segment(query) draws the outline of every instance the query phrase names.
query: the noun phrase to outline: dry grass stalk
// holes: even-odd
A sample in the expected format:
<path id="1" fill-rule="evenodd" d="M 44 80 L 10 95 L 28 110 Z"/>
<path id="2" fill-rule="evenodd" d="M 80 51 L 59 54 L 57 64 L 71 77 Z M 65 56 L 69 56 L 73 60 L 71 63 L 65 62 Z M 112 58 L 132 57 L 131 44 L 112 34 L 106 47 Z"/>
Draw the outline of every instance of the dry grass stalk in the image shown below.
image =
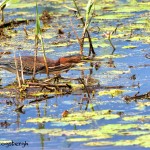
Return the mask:
<path id="1" fill-rule="evenodd" d="M 18 63 L 16 59 L 16 56 L 14 54 L 14 58 L 16 70 L 17 79 L 19 86 L 20 87 L 21 87 L 21 83 L 19 74 L 18 67 Z"/>

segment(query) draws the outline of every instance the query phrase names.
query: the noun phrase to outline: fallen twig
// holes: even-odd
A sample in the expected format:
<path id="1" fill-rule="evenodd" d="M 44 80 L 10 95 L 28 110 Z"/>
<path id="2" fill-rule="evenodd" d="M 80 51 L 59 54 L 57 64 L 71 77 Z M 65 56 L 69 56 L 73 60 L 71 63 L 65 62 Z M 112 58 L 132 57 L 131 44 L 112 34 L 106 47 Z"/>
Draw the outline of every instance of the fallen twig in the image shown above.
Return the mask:
<path id="1" fill-rule="evenodd" d="M 16 26 L 14 25 L 19 25 L 24 23 L 28 24 L 28 22 L 36 21 L 33 19 L 25 20 L 27 19 L 24 20 L 14 20 L 4 23 L 0 25 L 0 28 L 4 28 L 9 27 L 13 25 Z"/>

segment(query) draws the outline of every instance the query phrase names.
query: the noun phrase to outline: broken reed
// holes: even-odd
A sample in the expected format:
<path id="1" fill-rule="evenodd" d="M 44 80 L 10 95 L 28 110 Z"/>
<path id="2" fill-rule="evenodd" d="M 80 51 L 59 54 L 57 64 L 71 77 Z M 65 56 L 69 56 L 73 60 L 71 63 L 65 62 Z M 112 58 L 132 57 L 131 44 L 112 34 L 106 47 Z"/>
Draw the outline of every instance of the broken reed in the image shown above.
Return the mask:
<path id="1" fill-rule="evenodd" d="M 20 88 L 21 86 L 21 82 L 19 74 L 18 65 L 17 58 L 16 60 L 16 55 L 14 55 L 14 59 L 16 70 L 16 74 L 19 86 Z"/>

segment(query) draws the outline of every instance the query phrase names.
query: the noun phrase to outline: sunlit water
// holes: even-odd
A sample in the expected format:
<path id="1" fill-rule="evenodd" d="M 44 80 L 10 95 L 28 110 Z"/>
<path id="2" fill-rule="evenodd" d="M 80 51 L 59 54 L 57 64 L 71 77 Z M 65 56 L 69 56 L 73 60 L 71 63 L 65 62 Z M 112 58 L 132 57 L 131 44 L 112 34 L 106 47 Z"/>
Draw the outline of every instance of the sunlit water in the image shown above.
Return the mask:
<path id="1" fill-rule="evenodd" d="M 79 149 L 89 149 L 93 150 L 98 149 L 104 150 L 111 149 L 116 148 L 114 149 L 126 150 L 135 149 L 140 150 L 145 148 L 138 146 L 132 146 L 120 147 L 122 146 L 115 147 L 111 146 L 93 147 L 88 147 L 83 145 L 84 142 L 67 142 L 68 137 L 66 135 L 58 136 L 50 136 L 47 134 L 38 134 L 31 132 L 18 132 L 18 130 L 24 128 L 47 129 L 60 128 L 64 130 L 85 129 L 94 129 L 98 128 L 107 124 L 116 124 L 120 123 L 124 124 L 121 118 L 109 120 L 97 120 L 88 125 L 78 126 L 74 127 L 73 125 L 61 126 L 57 126 L 53 123 L 49 122 L 45 123 L 25 123 L 29 118 L 44 117 L 49 117 L 49 116 L 61 118 L 61 115 L 64 110 L 68 110 L 72 112 L 80 111 L 80 101 L 83 96 L 83 91 L 78 91 L 74 93 L 69 95 L 55 97 L 41 102 L 33 105 L 29 104 L 30 99 L 25 99 L 24 101 L 25 109 L 24 107 L 25 114 L 20 113 L 15 111 L 16 107 L 13 105 L 6 105 L 6 101 L 14 101 L 9 95 L 0 97 L 0 122 L 6 121 L 11 124 L 6 127 L 0 127 L 0 140 L 9 140 L 15 143 L 20 142 L 27 142 L 27 144 L 23 149 L 23 146 L 14 146 L 0 145 L 0 149 L 7 149 L 18 150 L 22 149 L 26 150 L 31 149 L 37 149 L 41 150 L 56 149 L 68 150 Z M 95 90 L 97 92 L 92 100 L 92 102 L 95 111 L 100 110 L 114 110 L 114 112 L 124 112 L 124 115 L 149 115 L 149 106 L 142 109 L 138 109 L 137 104 L 134 100 L 129 103 L 124 102 L 124 96 L 127 95 L 134 96 L 138 91 L 140 95 L 149 91 L 150 87 L 149 83 L 150 75 L 150 66 L 144 67 L 144 64 L 149 64 L 149 60 L 143 56 L 149 52 L 149 45 L 143 43 L 139 41 L 135 42 L 130 42 L 120 39 L 112 39 L 112 41 L 116 47 L 115 54 L 119 54 L 124 57 L 112 59 L 115 67 L 111 67 L 107 62 L 111 61 L 109 59 L 105 59 L 101 62 L 101 66 L 97 71 L 94 67 L 92 68 L 93 72 L 91 76 L 97 80 L 97 84 L 99 82 L 102 87 L 107 86 L 125 86 L 123 88 L 126 92 L 116 97 L 112 97 L 107 95 L 103 96 L 99 96 L 98 92 L 102 90 L 101 87 Z M 23 38 L 20 33 L 16 38 L 17 43 L 13 44 L 11 48 L 16 49 L 16 55 L 22 54 L 23 55 L 34 54 L 34 42 Z M 79 48 L 78 44 L 76 43 L 72 45 L 64 47 L 50 47 L 51 40 L 45 38 L 44 42 L 49 44 L 45 44 L 47 50 L 52 49 L 56 50 L 53 52 L 49 52 L 47 56 L 51 56 L 54 59 L 56 59 L 63 55 L 69 55 L 70 50 L 75 50 L 76 52 Z M 16 80 L 16 76 L 13 74 L 3 70 L 0 70 L 1 86 L 4 87 L 9 84 L 10 84 Z M 65 32 L 73 32 L 70 23 L 70 18 L 64 17 L 59 17 L 62 19 L 55 19 L 53 25 L 57 23 L 61 25 L 68 26 L 63 28 Z M 105 48 L 99 47 L 95 49 L 97 55 L 111 54 L 113 48 L 109 46 Z M 81 77 L 81 71 L 71 70 L 66 73 L 63 73 L 62 76 L 67 77 Z M 133 139 L 135 136 L 122 136 L 116 135 L 108 141 L 115 141 L 124 139 Z M 90 35 L 93 37 L 98 37 L 101 42 L 102 39 L 102 32 L 96 33 L 94 32 Z M 40 13 L 45 9 L 50 11 L 54 10 L 48 8 L 50 4 L 45 3 L 48 5 L 46 6 L 40 6 L 39 9 Z M 134 49 L 123 49 L 122 47 L 127 45 L 135 45 L 138 47 Z M 35 12 L 35 7 L 28 9 L 19 9 L 19 11 L 28 12 L 28 11 Z M 113 74 L 109 71 L 116 70 L 122 71 L 125 73 L 117 74 Z M 55 4 L 53 9 L 57 12 L 60 8 L 59 5 Z M 19 44 L 21 38 L 28 45 L 23 45 Z M 84 71 L 84 75 L 89 75 L 90 71 L 89 69 Z M 30 29 L 34 27 L 34 22 L 30 25 L 26 27 Z M 130 77 L 133 75 L 136 75 L 136 79 L 131 81 Z M 44 75 L 37 75 L 37 78 L 42 78 L 47 77 Z M 111 21 L 106 23 L 112 25 L 116 21 Z M 16 30 L 22 30 L 22 26 L 20 27 L 16 27 Z M 6 13 L 11 12 L 11 9 L 6 9 Z M 82 110 L 85 110 L 85 105 L 83 103 Z M 75 24 L 75 29 L 78 22 L 74 20 Z M 78 31 L 81 35 L 81 29 L 77 28 Z M 14 57 L 14 51 L 12 50 L 13 54 L 9 55 Z M 88 63 L 84 66 L 90 66 L 90 63 Z M 53 38 L 54 42 L 58 36 Z M 91 111 L 89 106 L 87 111 Z M 147 101 L 146 99 L 144 100 L 138 100 L 141 101 Z M 13 18 L 12 14 L 9 18 Z M 20 46 L 21 50 L 17 50 Z M 14 12 L 17 9 L 13 9 Z M 66 15 L 67 11 L 64 11 Z M 50 30 L 46 31 L 50 33 Z M 62 25 L 62 20 L 64 22 Z M 101 22 L 96 24 L 101 24 Z M 55 6 L 57 9 L 55 10 Z M 71 18 L 75 19 L 74 17 Z"/>

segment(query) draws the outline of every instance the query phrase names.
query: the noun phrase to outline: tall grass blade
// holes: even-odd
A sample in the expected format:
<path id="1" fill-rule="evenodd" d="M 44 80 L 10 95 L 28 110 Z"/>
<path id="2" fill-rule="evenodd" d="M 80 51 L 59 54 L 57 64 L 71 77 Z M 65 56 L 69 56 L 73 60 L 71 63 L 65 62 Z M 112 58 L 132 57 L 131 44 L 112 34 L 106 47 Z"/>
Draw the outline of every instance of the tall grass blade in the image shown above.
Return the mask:
<path id="1" fill-rule="evenodd" d="M 0 9 L 1 9 L 6 5 L 8 1 L 9 1 L 11 0 L 7 0 L 3 1 L 0 5 Z"/>
<path id="2" fill-rule="evenodd" d="M 38 6 L 36 1 L 36 21 L 35 34 L 35 38 L 36 46 L 37 48 L 38 40 L 39 38 L 41 43 L 43 53 L 43 57 L 46 69 L 47 76 L 49 76 L 48 67 L 46 57 L 46 53 L 45 52 L 43 39 L 41 33 L 40 21 L 39 17 Z M 37 50 L 36 48 L 35 57 L 35 65 L 36 65 Z M 34 67 L 34 70 L 33 77 L 35 73 L 35 66 Z"/>
<path id="3" fill-rule="evenodd" d="M 90 24 L 92 17 L 92 11 L 93 13 L 92 8 L 94 4 L 94 0 L 89 0 L 86 8 L 86 16 L 85 27 L 85 31 L 87 29 Z"/>

